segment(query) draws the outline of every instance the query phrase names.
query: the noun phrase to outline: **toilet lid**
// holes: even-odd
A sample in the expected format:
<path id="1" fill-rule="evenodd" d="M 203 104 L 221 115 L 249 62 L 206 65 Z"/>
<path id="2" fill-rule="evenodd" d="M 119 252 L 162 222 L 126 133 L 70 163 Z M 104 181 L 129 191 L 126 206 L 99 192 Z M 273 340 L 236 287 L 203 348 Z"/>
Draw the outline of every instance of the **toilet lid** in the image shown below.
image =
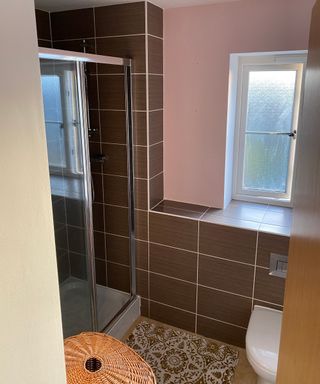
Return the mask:
<path id="1" fill-rule="evenodd" d="M 246 337 L 246 348 L 249 360 L 251 360 L 258 366 L 269 373 L 274 374 L 276 373 L 277 369 L 279 350 L 281 328 L 282 316 L 282 311 L 279 311 L 259 306 L 255 306 L 250 319 Z"/>

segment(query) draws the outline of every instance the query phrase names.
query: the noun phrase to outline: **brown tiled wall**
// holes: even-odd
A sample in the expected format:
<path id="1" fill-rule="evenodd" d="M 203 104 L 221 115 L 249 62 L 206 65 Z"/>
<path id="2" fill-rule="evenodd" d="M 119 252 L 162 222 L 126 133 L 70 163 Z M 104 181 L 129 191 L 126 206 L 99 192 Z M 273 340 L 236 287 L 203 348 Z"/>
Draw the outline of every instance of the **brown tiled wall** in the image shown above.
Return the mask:
<path id="1" fill-rule="evenodd" d="M 273 308 L 282 309 L 283 302 L 285 279 L 269 276 L 269 261 L 270 253 L 288 254 L 289 237 L 251 230 L 220 225 L 210 222 L 210 216 L 204 216 L 205 208 L 201 215 L 199 206 L 192 219 L 175 216 L 176 212 L 169 214 L 154 212 L 149 213 L 150 226 L 149 265 L 149 295 L 145 296 L 147 288 L 143 289 L 143 306 L 144 313 L 154 319 L 236 345 L 244 346 L 246 330 L 253 305 L 258 304 Z"/>
<path id="2" fill-rule="evenodd" d="M 54 48 L 101 54 L 133 58 L 133 91 L 135 162 L 136 214 L 136 230 L 138 261 L 138 266 L 146 267 L 148 262 L 148 212 L 149 204 L 148 185 L 150 181 L 150 203 L 154 205 L 163 199 L 163 75 L 162 9 L 143 2 L 127 4 L 51 13 L 52 40 Z M 99 65 L 88 67 L 88 87 L 91 129 L 96 131 L 90 140 L 90 155 L 103 153 L 109 157 L 104 165 L 92 164 L 92 173 L 95 195 L 93 207 L 97 282 L 121 289 L 129 290 L 129 245 L 127 220 L 128 216 L 125 119 L 124 104 L 124 81 L 123 68 Z M 138 270 L 138 287 L 143 286 L 143 277 L 149 276 Z M 150 156 L 150 164 L 148 168 L 148 156 Z M 154 23 L 148 22 L 150 16 Z"/>
<path id="3" fill-rule="evenodd" d="M 51 48 L 52 46 L 51 30 L 50 23 L 50 14 L 47 12 L 40 10 L 36 9 L 35 11 L 36 15 L 37 32 L 38 38 L 38 44 L 40 47 L 44 47 Z"/>

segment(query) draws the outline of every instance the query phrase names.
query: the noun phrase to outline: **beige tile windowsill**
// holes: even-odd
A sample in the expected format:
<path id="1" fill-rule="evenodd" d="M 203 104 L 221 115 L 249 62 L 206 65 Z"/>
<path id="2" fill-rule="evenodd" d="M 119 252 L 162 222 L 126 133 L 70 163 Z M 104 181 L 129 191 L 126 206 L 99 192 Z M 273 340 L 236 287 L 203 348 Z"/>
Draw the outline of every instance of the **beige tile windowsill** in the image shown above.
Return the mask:
<path id="1" fill-rule="evenodd" d="M 238 201 L 233 200 L 226 209 L 219 209 L 172 201 L 164 200 L 151 211 L 178 216 L 210 223 L 257 231 L 285 236 L 290 236 L 292 221 L 292 209 L 290 208 L 261 204 Z"/>

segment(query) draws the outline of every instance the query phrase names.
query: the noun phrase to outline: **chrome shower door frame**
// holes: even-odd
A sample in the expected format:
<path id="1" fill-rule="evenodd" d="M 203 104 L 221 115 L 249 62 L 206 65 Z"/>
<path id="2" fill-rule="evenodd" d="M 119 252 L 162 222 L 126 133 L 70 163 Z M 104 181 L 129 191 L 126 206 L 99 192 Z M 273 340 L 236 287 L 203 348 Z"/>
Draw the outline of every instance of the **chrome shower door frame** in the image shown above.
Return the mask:
<path id="1" fill-rule="evenodd" d="M 77 74 L 77 84 L 79 96 L 79 105 L 81 132 L 81 143 L 84 159 L 85 199 L 85 220 L 86 228 L 90 228 L 86 232 L 87 240 L 86 238 L 88 256 L 87 258 L 88 280 L 91 290 L 91 309 L 92 331 L 103 331 L 108 329 L 126 309 L 136 297 L 136 278 L 135 269 L 136 263 L 135 240 L 135 201 L 134 178 L 133 126 L 131 60 L 129 59 L 108 56 L 104 56 L 46 48 L 39 48 L 39 58 L 43 59 L 69 61 L 76 62 Z M 130 264 L 130 292 L 131 298 L 115 316 L 103 329 L 98 329 L 97 314 L 97 291 L 95 271 L 95 260 L 93 230 L 92 211 L 92 199 L 91 176 L 88 129 L 89 131 L 89 115 L 87 98 L 86 77 L 84 67 L 84 63 L 88 63 L 105 64 L 123 66 L 125 70 L 124 80 L 126 116 L 127 162 L 128 184 L 128 212 Z"/>

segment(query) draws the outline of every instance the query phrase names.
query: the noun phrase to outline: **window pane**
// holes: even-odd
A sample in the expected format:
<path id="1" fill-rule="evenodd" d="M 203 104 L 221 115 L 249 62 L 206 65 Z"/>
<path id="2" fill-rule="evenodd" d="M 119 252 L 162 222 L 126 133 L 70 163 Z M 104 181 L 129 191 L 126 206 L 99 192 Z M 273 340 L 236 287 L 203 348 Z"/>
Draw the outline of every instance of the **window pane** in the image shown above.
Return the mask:
<path id="1" fill-rule="evenodd" d="M 246 131 L 283 132 L 291 132 L 294 100 L 295 94 L 296 71 L 290 71 L 250 71 L 249 76 L 248 105 L 247 114 L 247 124 Z"/>
<path id="2" fill-rule="evenodd" d="M 292 139 L 287 136 L 279 136 L 260 134 L 247 134 L 245 140 L 244 168 L 243 183 L 243 189 L 259 190 L 269 192 L 276 192 L 285 193 L 287 188 L 288 167 L 290 154 L 290 148 Z"/>

